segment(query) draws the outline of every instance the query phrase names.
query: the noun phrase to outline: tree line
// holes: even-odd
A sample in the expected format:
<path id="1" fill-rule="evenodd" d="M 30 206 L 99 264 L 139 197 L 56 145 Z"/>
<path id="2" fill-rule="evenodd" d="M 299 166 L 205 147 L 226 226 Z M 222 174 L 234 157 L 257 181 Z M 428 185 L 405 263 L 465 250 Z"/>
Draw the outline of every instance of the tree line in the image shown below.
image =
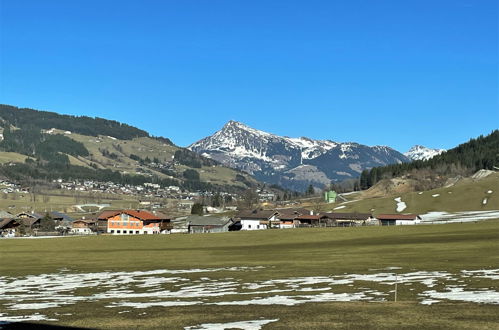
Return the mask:
<path id="1" fill-rule="evenodd" d="M 495 130 L 486 136 L 482 135 L 432 158 L 428 160 L 419 160 L 408 163 L 396 164 L 381 167 L 377 167 L 367 170 L 362 171 L 359 181 L 359 185 L 362 190 L 367 189 L 383 179 L 398 177 L 411 173 L 421 173 L 425 172 L 445 176 L 475 172 L 482 169 L 487 169 L 491 170 L 499 167 L 499 130 Z"/>
<path id="2" fill-rule="evenodd" d="M 54 128 L 84 135 L 93 136 L 103 135 L 110 136 L 123 140 L 128 140 L 139 137 L 149 137 L 149 134 L 145 131 L 132 126 L 115 121 L 96 117 L 95 118 L 84 116 L 61 115 L 54 112 L 43 111 L 6 105 L 0 105 L 0 116 L 5 123 L 23 129 L 49 129 Z M 172 143 L 167 139 L 162 139 L 166 143 Z"/>

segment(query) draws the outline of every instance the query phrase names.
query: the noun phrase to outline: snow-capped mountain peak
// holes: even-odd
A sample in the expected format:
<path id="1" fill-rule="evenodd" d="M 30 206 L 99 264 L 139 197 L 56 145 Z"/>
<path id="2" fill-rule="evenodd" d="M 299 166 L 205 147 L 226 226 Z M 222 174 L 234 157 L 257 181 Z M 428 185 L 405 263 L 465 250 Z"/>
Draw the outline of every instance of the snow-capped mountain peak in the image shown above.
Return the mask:
<path id="1" fill-rule="evenodd" d="M 388 147 L 370 147 L 356 143 L 340 143 L 329 140 L 316 140 L 305 137 L 294 138 L 280 136 L 252 128 L 242 123 L 231 120 L 213 135 L 205 138 L 189 146 L 191 150 L 214 159 L 225 165 L 246 171 L 262 181 L 279 184 L 290 189 L 304 189 L 312 182 L 318 186 L 327 185 L 333 180 L 339 180 L 357 177 L 363 169 L 395 163 L 411 161 L 398 152 Z"/>
<path id="2" fill-rule="evenodd" d="M 416 145 L 412 147 L 403 155 L 413 160 L 427 160 L 446 151 L 445 149 L 433 149 L 420 145 Z"/>

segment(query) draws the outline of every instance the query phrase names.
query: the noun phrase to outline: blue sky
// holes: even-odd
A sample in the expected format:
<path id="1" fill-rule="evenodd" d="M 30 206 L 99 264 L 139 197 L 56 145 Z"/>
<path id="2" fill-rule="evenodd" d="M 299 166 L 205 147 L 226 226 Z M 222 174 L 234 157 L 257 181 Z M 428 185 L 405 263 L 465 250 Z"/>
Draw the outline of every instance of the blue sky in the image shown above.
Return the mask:
<path id="1" fill-rule="evenodd" d="M 213 133 L 231 119 L 241 121 L 253 127 L 282 135 L 357 142 L 370 145 L 389 145 L 403 152 L 416 143 L 439 148 L 449 148 L 499 127 L 498 74 L 498 5 L 496 0 L 423 0 L 405 1 L 395 0 L 293 1 L 183 0 L 175 1 L 47 0 L 41 1 L 1 0 L 0 34 L 0 103 L 77 115 L 97 116 L 121 121 L 172 139 L 174 143 L 184 146 Z"/>

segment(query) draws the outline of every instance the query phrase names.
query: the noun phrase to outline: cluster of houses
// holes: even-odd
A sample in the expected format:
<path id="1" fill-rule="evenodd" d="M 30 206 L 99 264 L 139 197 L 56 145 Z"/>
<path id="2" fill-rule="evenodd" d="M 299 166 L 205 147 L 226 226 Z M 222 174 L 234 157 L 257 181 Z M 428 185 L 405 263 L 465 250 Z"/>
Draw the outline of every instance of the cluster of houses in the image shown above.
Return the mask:
<path id="1" fill-rule="evenodd" d="M 258 209 L 247 211 L 241 211 L 232 218 L 220 216 L 201 216 L 195 215 L 174 219 L 162 213 L 142 210 L 105 210 L 92 219 L 79 219 L 75 220 L 64 214 L 57 212 L 51 212 L 44 215 L 26 212 L 14 215 L 0 210 L 0 236 L 11 237 L 23 234 L 20 230 L 21 225 L 26 233 L 37 235 L 42 235 L 41 220 L 48 216 L 54 223 L 54 231 L 50 234 L 79 235 L 97 234 L 124 235 L 134 235 L 170 233 L 206 233 L 249 230 L 283 229 L 309 227 L 344 227 L 380 225 L 384 226 L 399 225 L 414 225 L 421 222 L 421 217 L 414 214 L 380 214 L 375 217 L 368 213 L 317 213 L 301 208 L 294 209 L 280 209 L 268 210 Z"/>

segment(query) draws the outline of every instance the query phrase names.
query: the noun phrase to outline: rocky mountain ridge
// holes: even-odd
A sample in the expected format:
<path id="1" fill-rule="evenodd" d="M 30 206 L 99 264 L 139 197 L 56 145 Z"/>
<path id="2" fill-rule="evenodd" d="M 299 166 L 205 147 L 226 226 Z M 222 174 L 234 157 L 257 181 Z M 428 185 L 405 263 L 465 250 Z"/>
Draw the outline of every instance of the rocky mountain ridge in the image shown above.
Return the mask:
<path id="1" fill-rule="evenodd" d="M 252 128 L 242 123 L 235 121 L 229 121 L 223 128 L 212 135 L 192 144 L 187 148 L 204 156 L 218 161 L 227 166 L 243 170 L 251 174 L 257 179 L 268 183 L 277 184 L 290 189 L 302 190 L 310 184 L 321 187 L 335 181 L 358 177 L 363 169 L 395 163 L 410 162 L 409 158 L 388 146 L 375 146 L 371 147 L 353 142 L 340 143 L 329 140 L 316 140 L 305 137 L 293 138 L 280 136 Z"/>

